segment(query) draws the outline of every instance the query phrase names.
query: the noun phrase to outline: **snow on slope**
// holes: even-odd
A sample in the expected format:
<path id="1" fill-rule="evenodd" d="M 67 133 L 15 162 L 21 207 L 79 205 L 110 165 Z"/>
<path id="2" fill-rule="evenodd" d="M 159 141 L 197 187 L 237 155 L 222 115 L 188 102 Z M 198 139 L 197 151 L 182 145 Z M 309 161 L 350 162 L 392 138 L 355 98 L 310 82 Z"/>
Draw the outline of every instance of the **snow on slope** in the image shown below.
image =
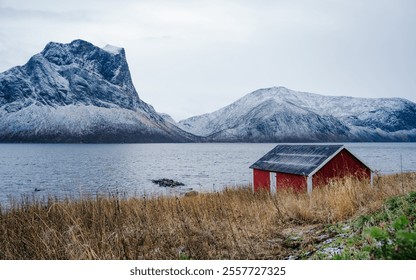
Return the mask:
<path id="1" fill-rule="evenodd" d="M 115 55 L 120 54 L 123 50 L 123 48 L 118 47 L 107 44 L 103 49 L 104 50 L 111 53 Z"/>
<path id="2" fill-rule="evenodd" d="M 255 142 L 310 141 L 414 141 L 416 137 L 416 104 L 403 99 L 372 99 L 345 97 L 334 97 L 294 91 L 281 87 L 256 90 L 233 103 L 213 113 L 193 117 L 179 122 L 179 126 L 183 129 L 194 134 L 207 137 L 213 141 L 242 141 Z"/>
<path id="3" fill-rule="evenodd" d="M 15 67 L 0 74 L 0 141 L 62 142 L 175 142 L 194 141 L 195 137 L 164 120 L 151 106 L 140 99 L 133 85 L 125 55 L 124 49 L 111 46 L 101 49 L 84 40 L 76 40 L 68 44 L 50 42 L 42 52 L 33 56 L 26 65 Z"/>

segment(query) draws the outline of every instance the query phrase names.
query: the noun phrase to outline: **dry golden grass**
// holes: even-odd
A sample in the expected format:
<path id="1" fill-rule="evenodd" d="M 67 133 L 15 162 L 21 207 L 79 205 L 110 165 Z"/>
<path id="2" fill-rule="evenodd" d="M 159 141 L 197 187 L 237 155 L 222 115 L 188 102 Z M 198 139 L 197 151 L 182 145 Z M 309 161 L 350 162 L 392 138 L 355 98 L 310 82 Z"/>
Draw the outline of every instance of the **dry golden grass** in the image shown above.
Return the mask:
<path id="1" fill-rule="evenodd" d="M 311 196 L 305 193 L 278 192 L 275 196 L 265 192 L 253 194 L 250 188 L 228 189 L 219 193 L 211 193 L 188 197 L 131 198 L 103 197 L 75 200 L 57 201 L 53 199 L 42 202 L 22 203 L 0 213 L 0 259 L 176 259 L 181 258 L 204 259 L 281 259 L 290 255 L 290 249 L 284 242 L 292 230 L 339 222 L 360 215 L 378 210 L 386 198 L 416 190 L 416 173 L 397 175 L 376 177 L 374 187 L 350 178 L 340 181 L 335 181 L 326 186 L 315 188 Z"/>

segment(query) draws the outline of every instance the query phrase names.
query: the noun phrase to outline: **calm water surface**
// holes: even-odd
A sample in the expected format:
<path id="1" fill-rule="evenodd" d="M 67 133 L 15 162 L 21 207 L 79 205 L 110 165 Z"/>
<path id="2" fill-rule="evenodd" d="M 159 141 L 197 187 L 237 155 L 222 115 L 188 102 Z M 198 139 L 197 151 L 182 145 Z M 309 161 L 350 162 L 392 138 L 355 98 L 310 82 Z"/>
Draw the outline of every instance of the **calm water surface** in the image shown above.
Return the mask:
<path id="1" fill-rule="evenodd" d="M 227 187 L 251 183 L 251 174 L 250 165 L 274 147 L 276 144 L 0 144 L 0 204 L 7 205 L 11 198 L 19 199 L 25 196 L 43 197 L 49 195 L 61 197 L 97 194 L 97 193 L 108 194 L 117 192 L 129 195 L 155 195 L 187 192 L 191 189 L 199 191 L 214 191 Z M 346 145 L 351 151 L 374 169 L 382 173 L 390 173 L 416 171 L 416 143 L 352 143 Z M 160 187 L 152 183 L 151 179 L 168 178 L 183 182 L 185 186 L 174 189 Z"/>

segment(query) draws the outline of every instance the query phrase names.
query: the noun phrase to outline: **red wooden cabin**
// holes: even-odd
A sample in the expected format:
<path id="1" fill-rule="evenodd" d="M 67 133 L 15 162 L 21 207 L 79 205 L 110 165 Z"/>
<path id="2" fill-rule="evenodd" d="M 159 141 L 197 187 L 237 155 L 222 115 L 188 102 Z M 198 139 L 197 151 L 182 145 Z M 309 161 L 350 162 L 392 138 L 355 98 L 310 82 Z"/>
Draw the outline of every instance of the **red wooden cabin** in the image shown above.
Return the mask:
<path id="1" fill-rule="evenodd" d="M 301 191 L 307 190 L 311 194 L 313 186 L 322 185 L 329 182 L 332 178 L 341 178 L 345 176 L 355 176 L 360 179 L 368 179 L 372 185 L 373 177 L 373 171 L 356 156 L 351 153 L 344 145 L 278 145 L 272 150 L 252 165 L 249 167 L 253 169 L 253 187 L 254 191 L 261 189 L 273 190 L 276 189 L 291 188 Z"/>

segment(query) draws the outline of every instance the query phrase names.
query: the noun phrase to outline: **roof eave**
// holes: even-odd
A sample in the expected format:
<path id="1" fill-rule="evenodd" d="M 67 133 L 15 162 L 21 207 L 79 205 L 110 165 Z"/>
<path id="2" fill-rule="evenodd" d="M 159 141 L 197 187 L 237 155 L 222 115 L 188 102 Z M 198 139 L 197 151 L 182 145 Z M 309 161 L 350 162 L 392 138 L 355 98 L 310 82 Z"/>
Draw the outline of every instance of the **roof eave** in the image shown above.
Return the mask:
<path id="1" fill-rule="evenodd" d="M 268 169 L 260 168 L 251 166 L 248 168 L 255 169 L 263 171 L 278 173 L 290 174 L 295 175 L 303 176 L 307 176 L 309 175 L 303 172 L 301 173 L 289 172 L 279 171 L 281 170 Z"/>

